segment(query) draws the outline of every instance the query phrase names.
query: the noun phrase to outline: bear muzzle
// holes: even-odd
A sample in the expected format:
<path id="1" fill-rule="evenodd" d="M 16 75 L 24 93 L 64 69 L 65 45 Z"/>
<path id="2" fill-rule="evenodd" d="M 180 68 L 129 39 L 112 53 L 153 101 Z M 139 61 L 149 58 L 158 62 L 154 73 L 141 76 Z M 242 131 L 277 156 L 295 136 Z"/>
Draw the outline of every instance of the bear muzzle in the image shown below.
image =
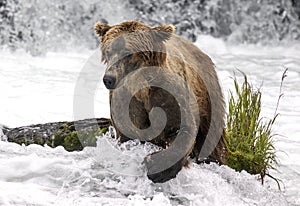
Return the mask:
<path id="1" fill-rule="evenodd" d="M 111 75 L 105 75 L 103 78 L 104 85 L 105 85 L 107 89 L 111 89 L 109 90 L 115 89 L 116 85 L 116 77 L 115 77 Z"/>

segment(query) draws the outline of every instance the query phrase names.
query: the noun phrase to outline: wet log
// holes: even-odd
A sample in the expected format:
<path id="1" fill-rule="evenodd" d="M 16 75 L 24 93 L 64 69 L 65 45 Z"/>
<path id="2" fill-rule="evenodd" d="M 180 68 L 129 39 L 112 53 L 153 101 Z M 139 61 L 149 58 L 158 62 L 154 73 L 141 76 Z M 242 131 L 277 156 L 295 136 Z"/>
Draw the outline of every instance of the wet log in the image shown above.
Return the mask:
<path id="1" fill-rule="evenodd" d="M 75 121 L 71 121 L 55 122 L 42 124 L 38 124 L 13 128 L 9 128 L 0 124 L 0 139 L 4 139 L 10 142 L 27 145 L 32 144 L 47 145 L 51 147 L 63 146 L 67 151 L 78 151 L 82 150 L 85 146 L 96 146 L 96 137 L 106 133 L 111 125 L 110 119 L 102 118 L 95 118 L 91 119 L 87 119 Z"/>

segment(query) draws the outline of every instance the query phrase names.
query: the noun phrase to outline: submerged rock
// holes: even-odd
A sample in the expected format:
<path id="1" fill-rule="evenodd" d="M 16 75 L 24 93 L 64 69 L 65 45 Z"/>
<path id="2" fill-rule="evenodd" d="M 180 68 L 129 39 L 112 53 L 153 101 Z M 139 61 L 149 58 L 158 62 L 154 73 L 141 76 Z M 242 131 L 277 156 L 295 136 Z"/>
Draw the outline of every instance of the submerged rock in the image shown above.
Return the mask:
<path id="1" fill-rule="evenodd" d="M 3 140 L 7 140 L 6 133 L 10 130 L 7 126 L 1 125 L 0 126 L 0 141 Z"/>
<path id="2" fill-rule="evenodd" d="M 68 121 L 60 122 L 56 122 L 41 124 L 32 125 L 14 128 L 10 128 L 3 126 L 0 127 L 2 131 L 2 135 L 7 141 L 25 145 L 34 144 L 44 145 L 46 144 L 51 147 L 63 146 L 67 151 L 78 151 L 82 149 L 87 146 L 96 146 L 96 137 L 101 135 L 105 133 L 111 125 L 110 119 L 102 118 L 95 118 L 93 119 L 89 119 L 74 121 L 66 122 Z"/>

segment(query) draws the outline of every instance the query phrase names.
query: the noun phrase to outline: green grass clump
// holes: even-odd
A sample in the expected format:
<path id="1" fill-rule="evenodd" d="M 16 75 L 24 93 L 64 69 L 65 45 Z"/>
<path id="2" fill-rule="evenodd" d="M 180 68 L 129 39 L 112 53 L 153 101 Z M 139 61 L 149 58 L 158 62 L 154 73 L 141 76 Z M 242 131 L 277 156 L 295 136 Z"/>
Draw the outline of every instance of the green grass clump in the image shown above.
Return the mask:
<path id="1" fill-rule="evenodd" d="M 278 115 L 277 110 L 279 101 L 282 95 L 279 96 L 274 116 L 272 119 L 264 119 L 260 117 L 261 107 L 261 98 L 262 94 L 260 90 L 255 90 L 248 81 L 247 77 L 243 72 L 244 81 L 240 86 L 235 77 L 234 80 L 235 91 L 230 93 L 229 108 L 229 113 L 227 117 L 227 124 L 225 137 L 228 153 L 227 162 L 228 166 L 238 171 L 244 170 L 251 174 L 259 174 L 263 184 L 266 175 L 274 179 L 280 188 L 277 179 L 273 177 L 268 173 L 269 169 L 274 169 L 274 165 L 277 164 L 276 153 L 273 140 L 272 127 Z M 281 93 L 282 84 L 286 71 L 285 71 L 283 75 L 280 90 Z"/>

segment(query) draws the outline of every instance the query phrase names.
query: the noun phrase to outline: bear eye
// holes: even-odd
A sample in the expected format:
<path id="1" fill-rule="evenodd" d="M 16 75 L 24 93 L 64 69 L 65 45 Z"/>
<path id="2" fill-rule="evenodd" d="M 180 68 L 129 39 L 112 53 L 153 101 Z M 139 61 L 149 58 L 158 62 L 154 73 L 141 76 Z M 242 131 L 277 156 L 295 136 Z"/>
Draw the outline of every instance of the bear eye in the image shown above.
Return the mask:
<path id="1" fill-rule="evenodd" d="M 110 51 L 108 50 L 105 51 L 105 56 L 108 60 L 111 55 Z"/>
<path id="2" fill-rule="evenodd" d="M 123 59 L 130 59 L 132 56 L 132 52 L 128 51 L 130 50 L 126 50 L 124 51 L 123 51 L 121 55 Z"/>
<path id="3" fill-rule="evenodd" d="M 130 53 L 126 53 L 123 57 L 124 60 L 130 60 L 132 56 L 132 54 Z"/>
<path id="4" fill-rule="evenodd" d="M 109 56 L 109 51 L 107 49 L 105 52 L 105 57 L 108 58 Z"/>

